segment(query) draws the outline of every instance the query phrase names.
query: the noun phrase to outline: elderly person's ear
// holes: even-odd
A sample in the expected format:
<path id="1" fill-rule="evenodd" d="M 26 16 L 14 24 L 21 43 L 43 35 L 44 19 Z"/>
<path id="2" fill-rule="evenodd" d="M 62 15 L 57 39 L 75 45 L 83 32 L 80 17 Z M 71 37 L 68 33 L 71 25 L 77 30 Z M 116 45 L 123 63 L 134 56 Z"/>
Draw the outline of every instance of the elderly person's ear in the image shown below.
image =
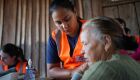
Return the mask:
<path id="1" fill-rule="evenodd" d="M 104 40 L 105 48 L 104 46 L 106 53 L 108 51 L 111 46 L 112 41 L 111 43 L 111 37 L 109 35 L 105 35 L 103 36 Z"/>

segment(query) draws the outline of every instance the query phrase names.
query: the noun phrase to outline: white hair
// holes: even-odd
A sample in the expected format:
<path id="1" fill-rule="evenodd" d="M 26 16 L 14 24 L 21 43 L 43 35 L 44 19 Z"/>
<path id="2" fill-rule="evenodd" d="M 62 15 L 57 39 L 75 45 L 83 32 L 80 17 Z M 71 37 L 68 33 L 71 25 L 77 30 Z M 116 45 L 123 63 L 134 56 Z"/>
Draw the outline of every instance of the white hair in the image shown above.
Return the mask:
<path id="1" fill-rule="evenodd" d="M 94 19 L 90 19 L 92 20 L 87 21 L 83 26 L 82 28 L 83 32 L 87 32 L 87 33 L 90 38 L 88 38 L 92 41 L 94 39 L 99 40 L 97 41 L 103 42 L 102 39 L 103 35 L 101 31 L 97 29 L 99 28 L 96 28 L 96 24 L 95 26 L 94 22 L 91 21 Z"/>

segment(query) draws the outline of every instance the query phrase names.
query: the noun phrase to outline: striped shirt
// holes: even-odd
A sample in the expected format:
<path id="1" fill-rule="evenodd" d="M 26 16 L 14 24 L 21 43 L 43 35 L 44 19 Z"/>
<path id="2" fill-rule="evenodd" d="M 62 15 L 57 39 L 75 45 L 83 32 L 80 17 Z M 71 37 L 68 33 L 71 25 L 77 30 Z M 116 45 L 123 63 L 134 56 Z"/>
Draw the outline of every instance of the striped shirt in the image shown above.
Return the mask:
<path id="1" fill-rule="evenodd" d="M 127 56 L 126 55 L 114 54 L 110 60 L 106 61 L 100 61 L 95 63 L 91 65 L 89 69 L 86 71 L 85 72 L 82 78 L 82 80 L 140 80 L 140 64 L 135 61 Z"/>

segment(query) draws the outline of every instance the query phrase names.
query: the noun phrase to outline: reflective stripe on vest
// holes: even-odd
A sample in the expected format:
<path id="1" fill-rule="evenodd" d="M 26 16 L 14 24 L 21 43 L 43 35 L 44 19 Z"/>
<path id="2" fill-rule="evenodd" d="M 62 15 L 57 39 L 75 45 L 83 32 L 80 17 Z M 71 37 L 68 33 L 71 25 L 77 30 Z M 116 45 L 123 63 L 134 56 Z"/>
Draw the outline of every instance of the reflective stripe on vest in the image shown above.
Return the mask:
<path id="1" fill-rule="evenodd" d="M 17 72 L 25 74 L 26 72 L 26 70 L 27 62 L 22 62 L 24 63 L 18 62 L 19 63 L 15 66 L 17 67 L 15 67 Z M 0 71 L 7 71 L 8 70 L 8 66 L 6 65 L 2 65 L 1 63 L 0 67 Z"/>
<path id="2" fill-rule="evenodd" d="M 70 46 L 68 41 L 67 36 L 65 32 L 61 32 L 60 30 L 56 30 L 52 32 L 52 37 L 55 41 L 57 46 L 58 54 L 60 58 L 63 62 L 64 64 L 64 68 L 67 69 L 74 69 L 76 67 L 81 66 L 79 65 L 83 64 L 83 54 L 81 54 L 82 45 L 81 42 L 80 37 L 78 37 L 78 41 L 77 42 L 74 50 L 73 53 L 72 58 L 70 55 Z"/>
<path id="3" fill-rule="evenodd" d="M 6 67 L 5 68 L 3 62 L 0 60 L 0 72 L 3 72 L 4 71 L 4 68 L 6 69 Z M 8 68 L 8 67 L 7 68 Z"/>
<path id="4" fill-rule="evenodd" d="M 25 75 L 26 71 L 27 62 L 22 62 L 24 63 L 19 62 L 16 66 L 16 71 L 20 73 L 24 73 Z"/>

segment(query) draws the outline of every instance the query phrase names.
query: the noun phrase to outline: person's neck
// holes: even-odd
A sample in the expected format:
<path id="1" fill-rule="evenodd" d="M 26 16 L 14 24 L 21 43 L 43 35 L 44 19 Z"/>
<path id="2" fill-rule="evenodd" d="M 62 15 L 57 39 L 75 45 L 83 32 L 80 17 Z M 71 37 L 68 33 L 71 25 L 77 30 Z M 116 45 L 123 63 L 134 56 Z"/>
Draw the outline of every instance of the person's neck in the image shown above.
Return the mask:
<path id="1" fill-rule="evenodd" d="M 13 64 L 8 66 L 8 68 L 12 68 L 17 66 L 16 65 L 18 64 L 18 61 L 17 61 Z"/>
<path id="2" fill-rule="evenodd" d="M 104 56 L 102 56 L 103 58 L 101 59 L 105 61 L 111 59 L 113 54 L 117 53 L 115 52 L 117 51 L 112 48 L 110 49 L 105 53 L 104 52 Z"/>
<path id="3" fill-rule="evenodd" d="M 77 29 L 75 29 L 74 33 L 69 35 L 70 37 L 74 37 L 78 35 L 80 31 L 80 22 L 77 21 L 77 27 L 76 25 Z"/>

